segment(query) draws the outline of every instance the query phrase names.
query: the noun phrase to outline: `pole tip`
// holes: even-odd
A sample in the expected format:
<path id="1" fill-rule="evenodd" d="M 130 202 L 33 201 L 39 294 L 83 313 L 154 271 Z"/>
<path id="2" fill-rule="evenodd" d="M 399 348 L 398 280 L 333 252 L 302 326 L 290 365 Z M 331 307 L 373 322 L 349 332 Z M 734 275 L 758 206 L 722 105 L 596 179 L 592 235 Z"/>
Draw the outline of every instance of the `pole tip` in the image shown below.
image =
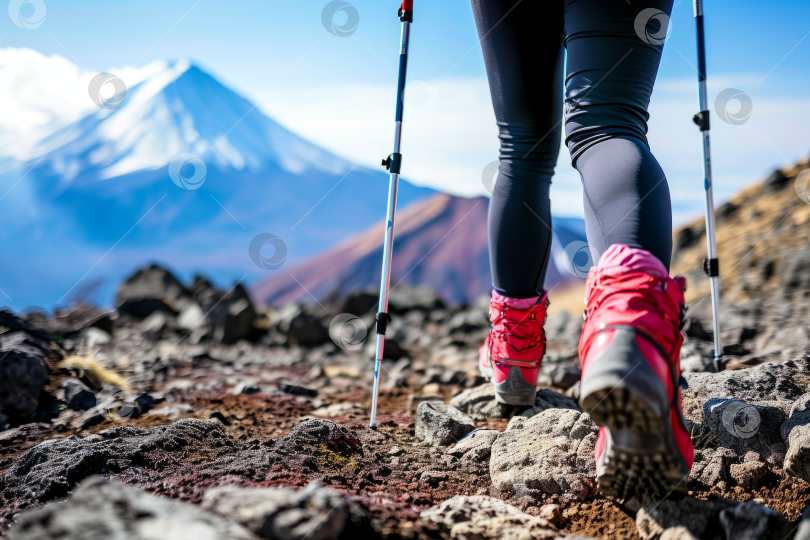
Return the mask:
<path id="1" fill-rule="evenodd" d="M 371 423 L 369 427 L 370 427 L 370 429 L 376 430 L 377 428 L 377 424 L 375 423 Z"/>

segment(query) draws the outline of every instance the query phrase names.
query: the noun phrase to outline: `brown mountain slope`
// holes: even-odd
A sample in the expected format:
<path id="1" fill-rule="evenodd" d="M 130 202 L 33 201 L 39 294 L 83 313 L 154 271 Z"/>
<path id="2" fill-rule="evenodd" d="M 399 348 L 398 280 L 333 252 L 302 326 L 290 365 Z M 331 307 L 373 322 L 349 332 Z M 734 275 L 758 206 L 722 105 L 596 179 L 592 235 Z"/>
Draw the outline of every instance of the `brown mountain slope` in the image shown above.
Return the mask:
<path id="1" fill-rule="evenodd" d="M 415 202 L 397 212 L 391 285 L 429 285 L 442 299 L 451 304 L 470 304 L 483 295 L 488 295 L 492 287 L 487 244 L 487 215 L 489 199 L 484 197 L 470 199 L 439 194 Z M 377 290 L 380 282 L 382 254 L 383 226 L 379 224 L 314 257 L 289 268 L 283 269 L 252 287 L 254 298 L 268 305 L 283 305 L 292 301 L 312 302 L 315 297 L 319 302 L 341 297 L 351 292 L 366 289 Z M 582 280 L 551 263 L 546 276 L 546 288 L 552 287 Z M 575 231 L 555 222 L 556 243 L 580 239 Z"/>
<path id="2" fill-rule="evenodd" d="M 796 189 L 796 177 L 808 167 L 808 161 L 774 172 L 765 181 L 744 190 L 730 201 L 717 209 L 717 245 L 720 264 L 720 291 L 722 300 L 735 303 L 772 296 L 779 289 L 790 288 L 793 281 L 810 279 L 810 266 L 799 264 L 803 253 L 807 250 L 810 237 L 810 205 L 800 198 Z M 672 273 L 684 275 L 688 278 L 687 302 L 693 303 L 702 301 L 709 294 L 709 281 L 701 267 L 703 259 L 706 255 L 705 221 L 701 218 L 675 231 Z M 805 173 L 799 181 L 810 180 L 810 173 Z"/>

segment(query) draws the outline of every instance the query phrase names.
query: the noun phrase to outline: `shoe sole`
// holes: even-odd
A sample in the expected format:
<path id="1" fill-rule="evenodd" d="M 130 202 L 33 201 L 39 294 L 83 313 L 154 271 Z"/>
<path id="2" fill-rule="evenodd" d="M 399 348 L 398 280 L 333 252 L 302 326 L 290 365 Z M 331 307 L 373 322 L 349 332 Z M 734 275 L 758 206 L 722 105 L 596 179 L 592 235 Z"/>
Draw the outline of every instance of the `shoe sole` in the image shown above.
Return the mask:
<path id="1" fill-rule="evenodd" d="M 635 495 L 648 496 L 658 499 L 671 495 L 679 496 L 686 493 L 689 470 L 676 443 L 671 422 L 671 406 L 666 389 L 643 355 L 636 341 L 636 334 L 630 329 L 618 328 L 609 346 L 589 368 L 583 378 L 580 404 L 598 426 L 606 428 L 607 443 L 596 465 L 599 488 L 602 493 L 622 499 L 627 499 Z"/>

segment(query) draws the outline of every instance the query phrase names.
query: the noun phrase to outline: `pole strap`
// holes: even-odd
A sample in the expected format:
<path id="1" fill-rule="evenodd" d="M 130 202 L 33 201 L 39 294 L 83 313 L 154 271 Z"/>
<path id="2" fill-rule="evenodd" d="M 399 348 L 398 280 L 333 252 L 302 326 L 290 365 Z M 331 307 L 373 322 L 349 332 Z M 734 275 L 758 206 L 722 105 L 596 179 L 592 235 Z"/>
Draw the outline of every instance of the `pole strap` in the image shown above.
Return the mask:
<path id="1" fill-rule="evenodd" d="M 710 127 L 709 110 L 704 110 L 694 115 L 693 121 L 700 129 L 700 131 L 709 131 Z"/>
<path id="2" fill-rule="evenodd" d="M 719 261 L 716 257 L 712 259 L 703 259 L 703 269 L 709 277 L 719 277 Z"/>
<path id="3" fill-rule="evenodd" d="M 382 160 L 382 166 L 386 168 L 392 174 L 400 174 L 401 169 L 402 157 L 402 153 L 391 153 L 387 158 Z"/>
<path id="4" fill-rule="evenodd" d="M 376 334 L 386 335 L 387 325 L 392 321 L 391 317 L 388 313 L 384 312 L 379 312 L 376 316 Z"/>

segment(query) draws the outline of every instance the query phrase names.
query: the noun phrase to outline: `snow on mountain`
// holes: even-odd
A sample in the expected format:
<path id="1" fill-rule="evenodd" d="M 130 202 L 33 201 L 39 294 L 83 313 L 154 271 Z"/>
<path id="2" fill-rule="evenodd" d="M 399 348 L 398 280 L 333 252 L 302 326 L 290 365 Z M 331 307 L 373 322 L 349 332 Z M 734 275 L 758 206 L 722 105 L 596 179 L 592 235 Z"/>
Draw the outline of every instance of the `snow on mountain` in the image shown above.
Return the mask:
<path id="1" fill-rule="evenodd" d="M 264 277 L 269 272 L 254 265 L 248 254 L 249 241 L 262 231 L 278 235 L 286 243 L 291 263 L 329 247 L 382 218 L 387 190 L 387 174 L 354 165 L 309 143 L 264 115 L 257 107 L 189 61 L 156 63 L 139 70 L 127 68 L 112 71 L 127 84 L 126 98 L 122 107 L 108 110 L 95 106 L 87 90 L 92 76 L 58 56 L 47 57 L 26 49 L 4 49 L 0 54 L 0 96 L 13 111 L 0 125 L 0 254 L 7 263 L 0 267 L 0 295 L 17 308 L 32 304 L 48 307 L 69 301 L 71 292 L 94 281 L 105 282 L 98 299 L 106 303 L 112 296 L 112 284 L 139 265 L 158 260 L 185 276 L 201 270 L 219 282 Z M 199 190 L 183 190 L 170 179 L 168 164 L 180 153 L 194 154 L 205 164 L 205 178 Z M 433 191 L 402 182 L 399 199 L 402 206 Z"/>

